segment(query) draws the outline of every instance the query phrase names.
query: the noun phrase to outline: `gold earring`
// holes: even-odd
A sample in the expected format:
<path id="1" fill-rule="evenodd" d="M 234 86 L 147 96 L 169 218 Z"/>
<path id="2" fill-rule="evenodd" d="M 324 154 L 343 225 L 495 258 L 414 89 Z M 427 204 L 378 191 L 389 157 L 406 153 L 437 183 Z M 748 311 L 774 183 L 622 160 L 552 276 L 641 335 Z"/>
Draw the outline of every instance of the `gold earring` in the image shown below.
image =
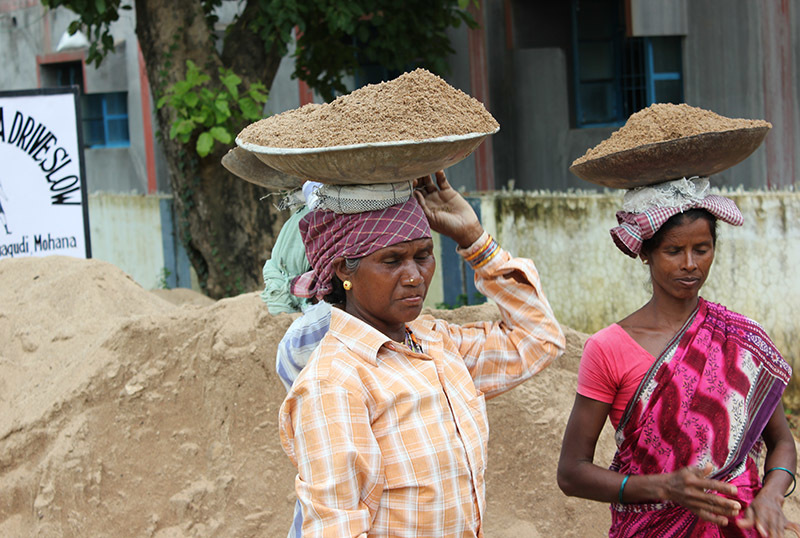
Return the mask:
<path id="1" fill-rule="evenodd" d="M 348 291 L 352 288 L 352 283 L 348 280 L 344 280 L 343 283 L 343 288 Z"/>
<path id="2" fill-rule="evenodd" d="M 649 265 L 649 261 L 645 259 L 643 259 L 642 262 L 645 265 Z"/>

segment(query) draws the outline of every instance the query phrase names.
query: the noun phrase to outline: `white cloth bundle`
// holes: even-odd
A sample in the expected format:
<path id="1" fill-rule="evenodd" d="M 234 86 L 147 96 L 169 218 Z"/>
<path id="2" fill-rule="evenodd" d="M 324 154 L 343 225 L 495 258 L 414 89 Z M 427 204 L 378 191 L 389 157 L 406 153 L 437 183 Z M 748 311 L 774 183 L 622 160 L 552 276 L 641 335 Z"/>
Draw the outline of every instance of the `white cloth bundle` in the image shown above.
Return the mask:
<path id="1" fill-rule="evenodd" d="M 413 181 L 407 181 L 391 183 L 360 185 L 350 185 L 349 186 L 324 184 L 310 181 L 303 184 L 302 191 L 296 191 L 288 195 L 282 202 L 280 208 L 287 209 L 304 203 L 313 210 L 326 210 L 341 214 L 352 214 L 383 209 L 406 202 L 411 196 L 413 192 Z"/>
<path id="2" fill-rule="evenodd" d="M 636 188 L 628 190 L 624 195 L 622 208 L 624 212 L 635 213 L 642 213 L 654 207 L 669 208 L 675 207 L 680 208 L 695 206 L 709 195 L 709 181 L 707 177 L 694 176 Z"/>

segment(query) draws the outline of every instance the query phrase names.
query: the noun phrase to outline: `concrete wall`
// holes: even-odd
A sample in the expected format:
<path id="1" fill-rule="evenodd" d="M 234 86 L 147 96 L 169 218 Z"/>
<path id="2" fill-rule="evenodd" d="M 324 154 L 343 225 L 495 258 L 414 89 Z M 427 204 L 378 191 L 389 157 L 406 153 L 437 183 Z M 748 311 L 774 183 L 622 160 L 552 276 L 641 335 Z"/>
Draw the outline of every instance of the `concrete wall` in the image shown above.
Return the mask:
<path id="1" fill-rule="evenodd" d="M 36 55 L 40 53 L 43 30 L 42 8 L 38 6 L 38 2 L 27 2 L 6 11 L 0 11 L 0 49 L 4 58 L 3 67 L 0 71 L 0 90 L 13 90 L 37 88 L 36 70 Z"/>
<path id="2" fill-rule="evenodd" d="M 762 59 L 763 51 L 760 22 L 762 14 L 758 2 L 727 2 L 715 1 L 689 2 L 689 32 L 684 44 L 684 83 L 685 99 L 688 104 L 709 109 L 726 116 L 737 117 L 773 119 L 767 116 L 764 104 L 764 88 L 771 83 L 765 80 Z M 750 157 L 735 167 L 720 174 L 730 185 L 743 185 L 747 188 L 762 188 L 766 186 L 767 165 L 765 147 L 761 147 Z M 766 144 L 777 143 L 774 130 L 768 136 Z"/>
<path id="3" fill-rule="evenodd" d="M 85 166 L 88 192 L 92 193 L 103 192 L 130 193 L 143 194 L 147 192 L 146 175 L 140 174 L 132 159 L 130 148 L 122 147 L 120 148 L 90 148 L 84 149 Z"/>
<path id="4" fill-rule="evenodd" d="M 165 260 L 161 238 L 160 196 L 136 196 L 104 193 L 89 195 L 89 206 L 91 242 L 93 258 L 104 260 L 118 266 L 146 289 L 161 288 L 159 281 L 164 274 Z"/>
<path id="5" fill-rule="evenodd" d="M 192 282 L 194 278 L 183 250 L 177 247 L 178 242 L 172 224 L 171 197 L 167 195 L 143 195 L 97 193 L 89 195 L 89 216 L 92 257 L 109 262 L 120 268 L 146 289 L 182 287 L 197 289 L 197 284 Z"/>
<path id="6" fill-rule="evenodd" d="M 470 70 L 468 50 L 469 45 L 466 28 L 462 25 L 459 29 L 451 29 L 447 32 L 454 52 L 448 60 L 450 71 L 442 76 L 450 85 L 468 94 L 472 93 L 470 85 Z M 448 173 L 459 179 L 458 186 L 467 190 L 476 190 L 476 169 L 475 158 L 473 154 L 450 168 Z M 483 104 L 491 113 L 490 103 Z"/>
<path id="7" fill-rule="evenodd" d="M 687 13 L 687 0 L 630 0 L 630 29 L 631 35 L 638 36 L 664 36 L 683 35 L 687 33 L 688 20 Z"/>

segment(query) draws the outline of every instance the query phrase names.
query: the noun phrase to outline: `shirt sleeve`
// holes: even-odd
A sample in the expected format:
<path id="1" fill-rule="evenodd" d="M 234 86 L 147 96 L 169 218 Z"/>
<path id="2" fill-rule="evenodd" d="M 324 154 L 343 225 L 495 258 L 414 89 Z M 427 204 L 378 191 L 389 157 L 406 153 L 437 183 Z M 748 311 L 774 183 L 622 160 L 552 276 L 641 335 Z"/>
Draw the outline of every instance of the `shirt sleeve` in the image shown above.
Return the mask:
<path id="1" fill-rule="evenodd" d="M 615 398 L 618 391 L 618 385 L 610 368 L 609 362 L 601 344 L 596 337 L 591 337 L 586 341 L 579 366 L 577 386 L 577 393 L 581 395 L 604 403 L 613 404 Z"/>
<path id="2" fill-rule="evenodd" d="M 476 288 L 498 305 L 503 321 L 496 323 L 474 323 L 461 326 L 449 325 L 447 329 L 458 347 L 477 389 L 490 398 L 509 390 L 542 370 L 564 352 L 565 337 L 541 288 L 538 272 L 532 260 L 513 257 L 497 245 L 486 232 L 472 246 L 457 251 L 468 261 L 483 257 L 484 262 L 474 265 Z M 495 254 L 485 255 L 491 249 L 496 249 Z"/>
<path id="3" fill-rule="evenodd" d="M 281 411 L 281 440 L 285 451 L 297 468 L 296 491 L 303 513 L 302 537 L 353 537 L 364 536 L 368 533 L 380 502 L 384 484 L 382 472 L 383 464 L 380 448 L 371 429 L 368 410 L 365 403 L 345 389 L 325 380 L 300 380 L 283 405 Z"/>

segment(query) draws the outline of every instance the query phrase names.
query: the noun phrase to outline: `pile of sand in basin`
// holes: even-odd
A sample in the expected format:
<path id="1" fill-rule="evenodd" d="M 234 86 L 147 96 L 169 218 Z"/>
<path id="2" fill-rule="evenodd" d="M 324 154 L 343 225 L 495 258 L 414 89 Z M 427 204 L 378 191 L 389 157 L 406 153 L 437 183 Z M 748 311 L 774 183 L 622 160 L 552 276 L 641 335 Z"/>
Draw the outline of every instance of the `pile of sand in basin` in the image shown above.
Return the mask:
<path id="1" fill-rule="evenodd" d="M 359 88 L 328 103 L 320 104 L 313 103 L 259 120 L 245 127 L 237 137 L 242 141 L 262 146 L 286 148 L 321 148 L 355 144 L 429 139 L 438 137 L 479 133 L 491 133 L 499 129 L 499 124 L 480 101 L 451 86 L 441 78 L 424 69 L 417 69 L 392 80 Z"/>
<path id="2" fill-rule="evenodd" d="M 593 148 L 588 149 L 584 155 L 572 162 L 573 166 L 590 160 L 653 143 L 663 142 L 705 133 L 720 132 L 740 129 L 771 128 L 772 124 L 764 120 L 759 120 L 725 117 L 710 111 L 683 103 L 678 104 L 666 103 L 655 103 L 631 115 L 623 126 Z"/>
<path id="3" fill-rule="evenodd" d="M 155 293 L 143 289 L 119 269 L 101 261 L 53 257 L 0 260 L 0 470 L 0 536 L 75 537 L 285 537 L 294 502 L 294 469 L 278 444 L 277 415 L 284 393 L 273 367 L 276 344 L 293 318 L 289 314 L 271 317 L 255 292 L 216 302 L 186 290 Z M 489 403 L 491 438 L 489 445 L 486 537 L 603 536 L 610 520 L 606 505 L 566 497 L 557 489 L 555 471 L 563 431 L 574 396 L 578 358 L 585 335 L 569 330 L 567 355 L 537 377 Z M 454 322 L 497 318 L 497 308 L 487 305 L 433 313 Z M 597 459 L 606 464 L 614 451 L 610 431 L 603 431 Z M 791 515 L 800 514 L 796 500 L 787 502 Z"/>

